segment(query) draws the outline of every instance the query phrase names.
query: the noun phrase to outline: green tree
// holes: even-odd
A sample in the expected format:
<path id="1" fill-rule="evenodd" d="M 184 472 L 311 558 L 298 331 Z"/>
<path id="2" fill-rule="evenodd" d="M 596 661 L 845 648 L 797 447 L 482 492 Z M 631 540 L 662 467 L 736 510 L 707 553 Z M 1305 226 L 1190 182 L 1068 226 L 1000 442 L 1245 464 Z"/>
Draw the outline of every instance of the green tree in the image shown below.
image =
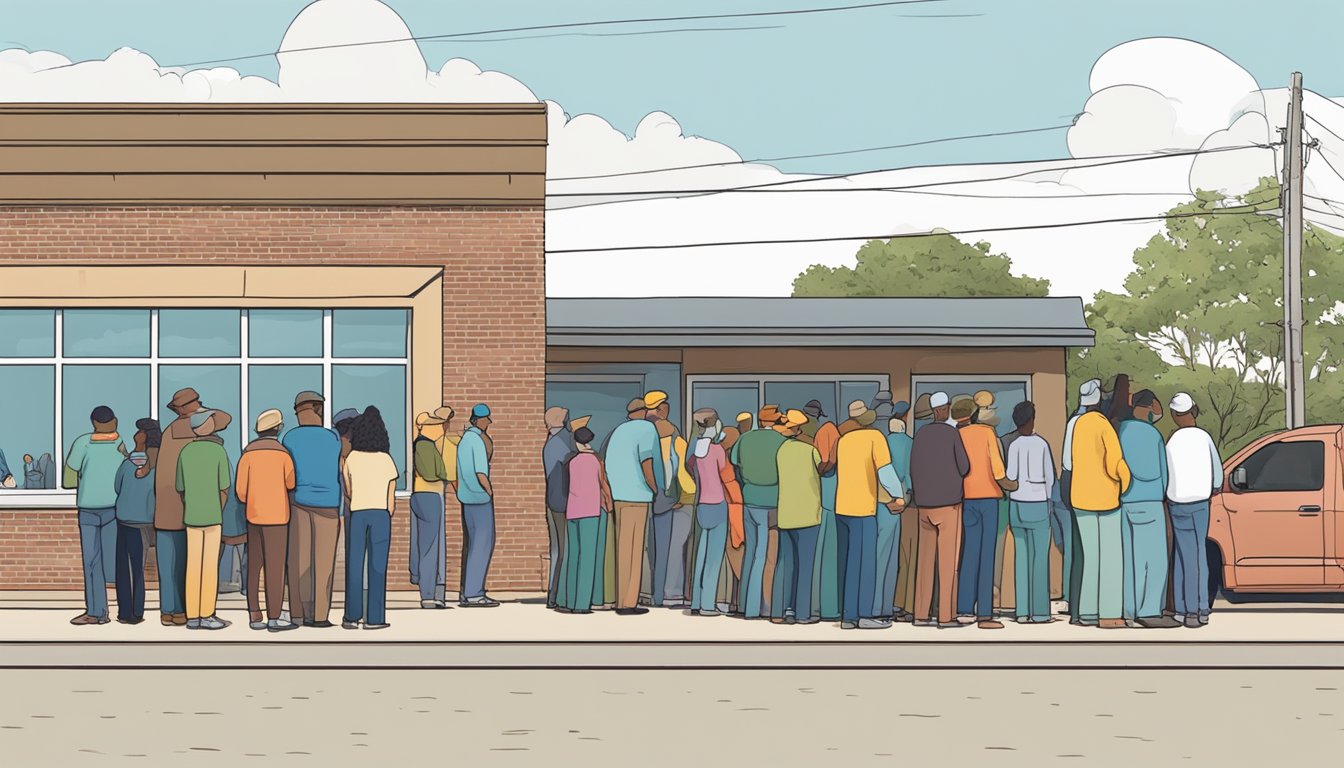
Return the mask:
<path id="1" fill-rule="evenodd" d="M 1050 284 L 1048 280 L 1011 275 L 1011 259 L 1002 254 L 991 254 L 988 242 L 968 244 L 949 234 L 933 234 L 928 236 L 869 241 L 858 250 L 856 267 L 812 265 L 793 282 L 794 297 L 963 296 L 1048 296 Z"/>

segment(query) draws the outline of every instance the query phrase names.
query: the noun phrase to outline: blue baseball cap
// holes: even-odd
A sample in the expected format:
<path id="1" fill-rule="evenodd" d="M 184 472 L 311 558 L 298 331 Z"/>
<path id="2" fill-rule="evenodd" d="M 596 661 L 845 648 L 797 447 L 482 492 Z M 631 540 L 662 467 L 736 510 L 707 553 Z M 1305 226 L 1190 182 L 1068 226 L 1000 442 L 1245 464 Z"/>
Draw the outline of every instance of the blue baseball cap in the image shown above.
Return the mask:
<path id="1" fill-rule="evenodd" d="M 486 418 L 491 416 L 490 408 L 485 404 L 481 403 L 474 406 L 471 412 L 471 418 L 475 419 L 480 418 Z"/>

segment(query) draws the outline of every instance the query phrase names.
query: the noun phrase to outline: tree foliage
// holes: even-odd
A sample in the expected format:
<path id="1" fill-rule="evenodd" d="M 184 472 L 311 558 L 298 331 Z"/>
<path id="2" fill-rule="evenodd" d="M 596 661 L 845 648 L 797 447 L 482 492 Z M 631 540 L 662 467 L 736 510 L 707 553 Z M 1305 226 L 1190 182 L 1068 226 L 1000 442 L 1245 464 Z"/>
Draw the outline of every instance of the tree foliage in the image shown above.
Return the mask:
<path id="1" fill-rule="evenodd" d="M 991 254 L 989 243 L 968 244 L 949 234 L 934 234 L 926 236 L 871 241 L 859 248 L 856 267 L 812 265 L 794 281 L 793 295 L 797 297 L 962 296 L 1014 296 L 1037 297 L 1049 295 L 1049 280 L 1011 275 L 1011 259 L 1002 254 Z"/>

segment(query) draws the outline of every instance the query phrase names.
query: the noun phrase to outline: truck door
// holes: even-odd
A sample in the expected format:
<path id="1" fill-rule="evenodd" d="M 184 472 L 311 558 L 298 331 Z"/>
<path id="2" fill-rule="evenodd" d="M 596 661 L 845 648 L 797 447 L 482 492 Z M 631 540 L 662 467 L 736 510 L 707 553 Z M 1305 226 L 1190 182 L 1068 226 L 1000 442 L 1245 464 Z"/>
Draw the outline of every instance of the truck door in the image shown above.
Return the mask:
<path id="1" fill-rule="evenodd" d="M 1290 433 L 1280 440 L 1263 445 L 1233 467 L 1230 484 L 1231 493 L 1224 495 L 1236 559 L 1236 577 L 1239 587 L 1319 587 L 1325 584 L 1325 486 L 1327 443 L 1332 457 L 1337 453 L 1333 435 Z"/>

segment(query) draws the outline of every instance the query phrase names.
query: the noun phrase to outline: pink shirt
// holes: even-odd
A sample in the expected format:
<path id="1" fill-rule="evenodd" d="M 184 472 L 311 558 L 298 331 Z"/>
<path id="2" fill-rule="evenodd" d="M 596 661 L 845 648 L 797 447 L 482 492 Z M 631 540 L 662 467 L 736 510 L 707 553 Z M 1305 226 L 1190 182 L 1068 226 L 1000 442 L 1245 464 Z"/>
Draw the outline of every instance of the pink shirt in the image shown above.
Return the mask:
<path id="1" fill-rule="evenodd" d="M 721 472 L 727 460 L 725 452 L 720 444 L 714 443 L 709 446 L 707 454 L 702 458 L 695 458 L 694 465 L 700 492 L 698 503 L 707 504 L 719 504 L 725 502 L 725 491 L 721 477 Z M 694 451 L 695 447 L 691 446 L 690 450 Z"/>
<path id="2" fill-rule="evenodd" d="M 595 517 L 601 513 L 601 498 L 600 463 L 595 453 L 580 452 L 568 462 L 569 482 L 569 489 L 566 512 L 566 520 L 574 520 Z"/>

